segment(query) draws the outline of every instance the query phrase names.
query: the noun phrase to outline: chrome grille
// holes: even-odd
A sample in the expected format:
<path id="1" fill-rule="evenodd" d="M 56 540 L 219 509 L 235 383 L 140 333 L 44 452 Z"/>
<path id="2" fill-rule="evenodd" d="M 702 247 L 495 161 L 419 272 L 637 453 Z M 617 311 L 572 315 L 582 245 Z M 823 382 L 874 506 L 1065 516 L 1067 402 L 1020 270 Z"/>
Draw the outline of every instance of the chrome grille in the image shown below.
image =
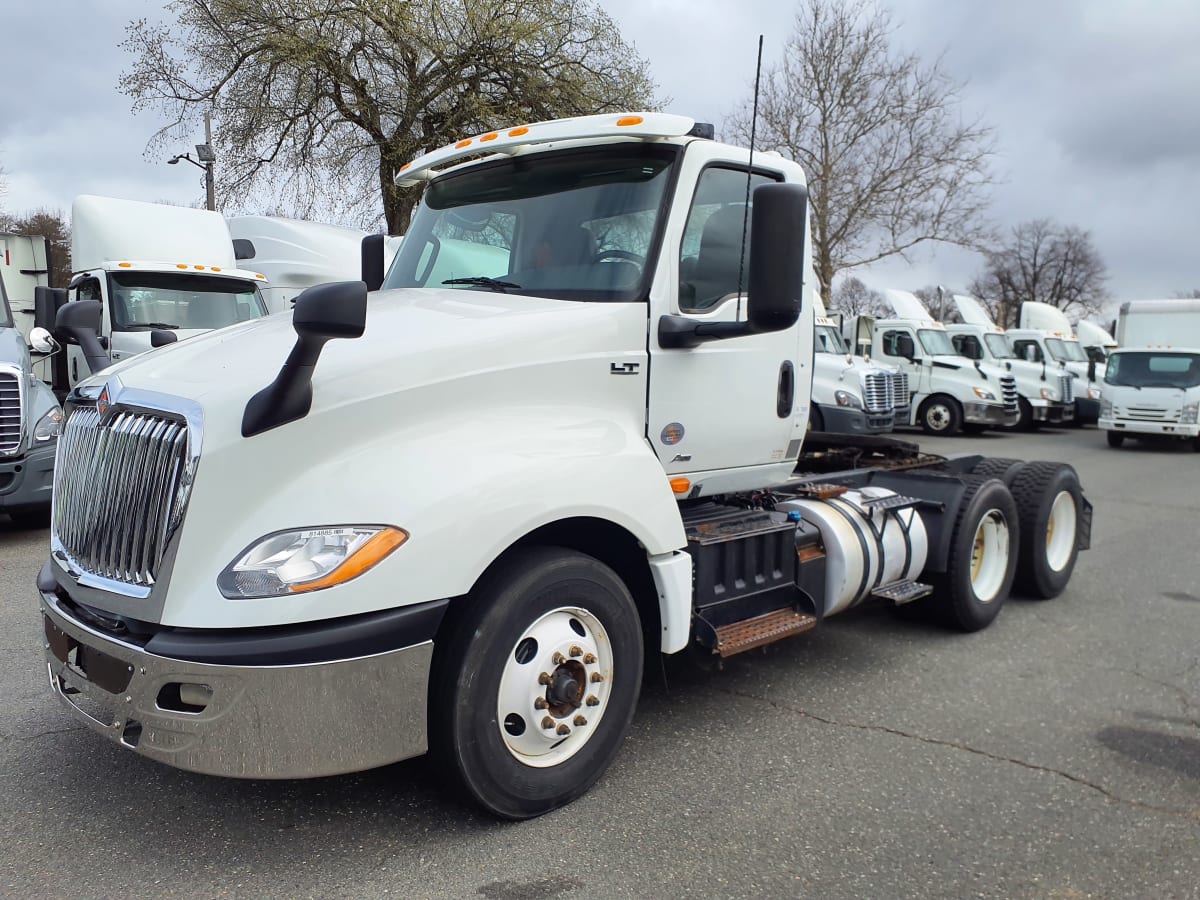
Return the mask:
<path id="1" fill-rule="evenodd" d="M 890 412 L 894 407 L 893 384 L 891 379 L 887 373 L 867 373 L 863 378 L 864 403 L 867 411 L 875 413 Z"/>
<path id="2" fill-rule="evenodd" d="M 1010 412 L 1018 411 L 1019 407 L 1018 401 L 1019 397 L 1014 376 L 1009 375 L 1000 376 L 1001 399 L 1006 410 Z"/>
<path id="3" fill-rule="evenodd" d="M 20 447 L 23 425 L 23 411 L 21 381 L 19 374 L 7 371 L 0 371 L 0 453 L 13 453 Z"/>
<path id="4" fill-rule="evenodd" d="M 167 544 L 182 518 L 191 482 L 187 425 L 180 420 L 150 413 L 120 411 L 104 422 L 95 407 L 81 407 L 72 412 L 59 439 L 54 480 L 54 534 L 77 566 L 96 576 L 145 587 L 153 585 Z"/>
<path id="5" fill-rule="evenodd" d="M 908 386 L 907 374 L 902 372 L 897 372 L 890 375 L 892 383 L 894 400 L 897 408 L 907 408 L 910 404 L 910 396 Z"/>
<path id="6" fill-rule="evenodd" d="M 1074 378 L 1068 374 L 1060 375 L 1061 394 L 1064 403 L 1070 403 L 1074 402 L 1073 387 Z"/>

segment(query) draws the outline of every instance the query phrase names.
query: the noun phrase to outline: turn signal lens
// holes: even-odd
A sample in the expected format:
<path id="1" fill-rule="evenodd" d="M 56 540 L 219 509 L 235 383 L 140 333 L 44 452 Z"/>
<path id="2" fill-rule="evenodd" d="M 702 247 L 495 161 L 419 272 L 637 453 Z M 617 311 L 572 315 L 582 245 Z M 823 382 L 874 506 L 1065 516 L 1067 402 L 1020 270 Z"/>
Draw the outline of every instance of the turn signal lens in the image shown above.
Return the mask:
<path id="1" fill-rule="evenodd" d="M 676 478 L 672 478 L 669 483 L 674 494 L 687 494 L 691 489 L 691 483 L 689 479 L 681 477 Z"/>

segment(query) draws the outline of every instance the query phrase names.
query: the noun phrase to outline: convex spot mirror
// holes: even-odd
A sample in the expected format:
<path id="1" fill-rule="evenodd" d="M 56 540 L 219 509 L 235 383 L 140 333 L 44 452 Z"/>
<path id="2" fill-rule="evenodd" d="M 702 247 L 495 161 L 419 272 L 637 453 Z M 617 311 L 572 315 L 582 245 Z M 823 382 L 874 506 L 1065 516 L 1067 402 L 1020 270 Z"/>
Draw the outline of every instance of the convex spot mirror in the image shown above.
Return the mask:
<path id="1" fill-rule="evenodd" d="M 48 330 L 42 327 L 36 327 L 30 331 L 29 337 L 31 349 L 38 353 L 47 354 L 53 353 L 60 349 L 60 345 L 54 338 Z"/>

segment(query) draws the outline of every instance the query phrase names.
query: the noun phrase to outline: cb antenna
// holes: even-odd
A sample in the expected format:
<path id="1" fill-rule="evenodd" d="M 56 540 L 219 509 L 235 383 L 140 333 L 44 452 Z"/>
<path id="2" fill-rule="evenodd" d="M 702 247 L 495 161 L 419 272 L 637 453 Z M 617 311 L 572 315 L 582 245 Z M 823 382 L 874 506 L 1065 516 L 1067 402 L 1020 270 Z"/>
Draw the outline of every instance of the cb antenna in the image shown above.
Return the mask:
<path id="1" fill-rule="evenodd" d="M 737 320 L 741 321 L 743 284 L 747 235 L 748 229 L 754 149 L 755 144 L 763 43 L 763 36 L 761 33 L 758 39 L 757 59 L 754 94 L 752 112 L 751 129 L 743 220 L 743 225 L 739 263 Z"/>

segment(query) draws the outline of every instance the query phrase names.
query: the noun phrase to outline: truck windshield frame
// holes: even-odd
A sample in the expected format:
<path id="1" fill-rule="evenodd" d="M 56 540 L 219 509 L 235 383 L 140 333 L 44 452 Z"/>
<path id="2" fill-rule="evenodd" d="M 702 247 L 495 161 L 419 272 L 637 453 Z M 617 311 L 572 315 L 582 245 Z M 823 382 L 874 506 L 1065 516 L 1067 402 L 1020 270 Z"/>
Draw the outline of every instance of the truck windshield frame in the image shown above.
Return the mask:
<path id="1" fill-rule="evenodd" d="M 834 326 L 828 325 L 815 325 L 814 330 L 814 346 L 816 352 L 842 355 L 846 355 L 848 351 L 842 338 Z"/>
<path id="2" fill-rule="evenodd" d="M 996 333 L 986 333 L 983 337 L 993 358 L 1000 359 L 1019 359 L 1005 335 Z"/>
<path id="3" fill-rule="evenodd" d="M 1057 362 L 1088 362 L 1087 358 L 1077 342 L 1065 340 L 1060 338 L 1046 338 L 1045 343 L 1050 354 Z"/>
<path id="4" fill-rule="evenodd" d="M 267 310 L 257 284 L 249 280 L 183 272 L 153 272 L 130 270 L 108 273 L 109 309 L 113 332 L 136 332 L 164 328 L 188 330 L 211 330 L 267 316 Z"/>
<path id="5" fill-rule="evenodd" d="M 1120 351 L 1109 356 L 1104 377 L 1105 383 L 1114 386 L 1145 388 L 1157 387 L 1184 390 L 1200 386 L 1200 353 L 1140 351 Z"/>
<path id="6" fill-rule="evenodd" d="M 645 302 L 660 252 L 682 150 L 678 145 L 620 142 L 597 147 L 565 149 L 482 162 L 438 177 L 429 186 L 384 283 L 383 288 L 429 288 L 496 291 L 569 300 Z"/>
<path id="7" fill-rule="evenodd" d="M 959 356 L 958 352 L 955 348 L 947 332 L 935 329 L 918 329 L 917 334 L 923 348 L 928 355 L 935 356 Z"/>

